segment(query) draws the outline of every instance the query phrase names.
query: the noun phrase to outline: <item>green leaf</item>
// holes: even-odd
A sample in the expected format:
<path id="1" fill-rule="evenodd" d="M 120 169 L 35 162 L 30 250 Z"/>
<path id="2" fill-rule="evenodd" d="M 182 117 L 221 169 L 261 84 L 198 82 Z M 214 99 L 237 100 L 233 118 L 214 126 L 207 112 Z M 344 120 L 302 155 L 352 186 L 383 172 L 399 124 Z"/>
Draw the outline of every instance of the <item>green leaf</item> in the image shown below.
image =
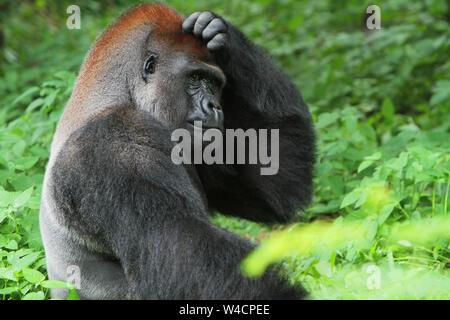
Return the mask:
<path id="1" fill-rule="evenodd" d="M 68 300 L 80 300 L 80 299 L 77 292 L 75 288 L 71 288 L 73 289 L 69 289 L 68 296 Z"/>
<path id="2" fill-rule="evenodd" d="M 436 87 L 432 89 L 434 93 L 430 101 L 430 104 L 434 106 L 443 103 L 450 101 L 450 80 L 441 80 L 437 82 Z"/>
<path id="3" fill-rule="evenodd" d="M 390 166 L 393 169 L 399 172 L 405 167 L 408 161 L 408 153 L 406 152 L 402 152 L 398 158 L 394 160 Z"/>
<path id="4" fill-rule="evenodd" d="M 70 289 L 73 288 L 73 284 L 71 283 L 66 282 L 57 280 L 46 280 L 41 283 L 42 287 L 49 288 L 66 288 Z"/>
<path id="5" fill-rule="evenodd" d="M 393 120 L 395 112 L 395 109 L 393 104 L 390 98 L 386 97 L 382 103 L 381 112 L 384 118 L 385 118 L 386 124 L 391 124 Z"/>
<path id="6" fill-rule="evenodd" d="M 30 103 L 28 107 L 26 108 L 25 112 L 28 113 L 44 104 L 44 99 L 40 98 L 37 99 Z"/>
<path id="7" fill-rule="evenodd" d="M 40 157 L 34 156 L 30 156 L 32 157 L 27 157 L 20 159 L 15 162 L 15 168 L 18 170 L 25 171 L 30 169 L 31 168 L 38 162 L 39 158 Z"/>
<path id="8" fill-rule="evenodd" d="M 31 292 L 26 295 L 23 298 L 22 296 L 22 300 L 44 300 L 45 296 L 43 292 L 41 291 L 37 291 L 39 292 Z"/>
<path id="9" fill-rule="evenodd" d="M 1 211 L 0 212 L 0 225 L 7 216 L 7 214 L 5 212 Z M 1 241 L 0 242 L 0 248 L 1 246 Z M 0 238 L 1 240 L 1 235 L 0 234 Z"/>
<path id="10" fill-rule="evenodd" d="M 445 248 L 442 247 L 444 246 L 438 245 L 433 249 L 433 257 L 434 259 L 438 259 L 440 255 L 439 251 Z"/>
<path id="11" fill-rule="evenodd" d="M 41 252 L 33 252 L 31 253 L 26 255 L 19 259 L 12 261 L 11 260 L 11 264 L 14 268 L 21 269 L 24 267 L 28 266 L 35 262 L 39 257 L 41 254 Z"/>
<path id="12" fill-rule="evenodd" d="M 10 268 L 8 268 L 0 267 L 0 279 L 5 279 L 13 281 L 17 281 L 17 279 L 14 274 L 14 271 Z"/>
<path id="13" fill-rule="evenodd" d="M 26 295 L 29 291 L 30 293 L 30 291 L 34 285 L 29 283 L 27 284 L 20 289 L 20 292 L 22 295 Z"/>
<path id="14" fill-rule="evenodd" d="M 33 178 L 23 173 L 17 173 L 14 177 L 9 179 L 9 183 L 13 186 L 15 190 L 25 190 L 29 188 L 34 185 L 35 182 L 34 182 Z"/>
<path id="15" fill-rule="evenodd" d="M 18 245 L 17 241 L 13 240 L 10 240 L 6 246 L 4 247 L 11 250 L 16 250 L 18 249 Z"/>
<path id="16" fill-rule="evenodd" d="M 328 113 L 326 112 L 319 115 L 318 120 L 316 124 L 316 128 L 319 129 L 325 128 L 327 126 L 335 122 L 339 119 L 339 114 L 337 113 Z"/>
<path id="17" fill-rule="evenodd" d="M 378 217 L 378 225 L 382 225 L 391 214 L 395 207 L 395 204 L 388 204 L 384 206 L 383 207 L 380 211 Z"/>
<path id="18" fill-rule="evenodd" d="M 12 102 L 12 105 L 14 105 L 19 102 L 23 100 L 25 98 L 33 95 L 39 91 L 39 87 L 32 87 L 28 89 L 18 97 Z"/>
<path id="19" fill-rule="evenodd" d="M 10 192 L 2 190 L 0 190 L 0 207 L 6 207 L 12 203 L 19 193 L 15 192 Z"/>
<path id="20" fill-rule="evenodd" d="M 22 272 L 25 279 L 29 282 L 34 284 L 38 284 L 39 283 L 45 279 L 45 276 L 40 272 L 36 270 L 25 267 L 23 269 L 22 267 Z"/>
<path id="21" fill-rule="evenodd" d="M 0 289 L 0 295 L 6 295 L 10 294 L 14 292 L 16 292 L 20 289 L 17 287 L 6 287 L 8 288 Z"/>
<path id="22" fill-rule="evenodd" d="M 25 205 L 25 203 L 29 200 L 31 196 L 33 191 L 33 187 L 31 187 L 29 188 L 20 194 L 15 198 L 13 203 L 13 207 L 18 208 L 19 208 Z"/>
<path id="23" fill-rule="evenodd" d="M 342 208 L 341 209 L 350 205 L 356 202 L 360 198 L 361 194 L 361 190 L 360 189 L 356 189 L 346 195 L 342 201 L 340 208 Z"/>
<path id="24" fill-rule="evenodd" d="M 26 142 L 23 140 L 19 140 L 19 141 L 15 143 L 15 144 L 12 148 L 12 150 L 15 156 L 20 157 L 22 156 L 26 148 Z"/>
<path id="25" fill-rule="evenodd" d="M 44 105 L 47 106 L 51 106 L 54 102 L 58 93 L 59 93 L 59 90 L 56 90 L 49 94 L 45 99 Z"/>
<path id="26" fill-rule="evenodd" d="M 372 165 L 375 162 L 372 160 L 364 160 L 359 166 L 357 172 L 359 173 Z"/>

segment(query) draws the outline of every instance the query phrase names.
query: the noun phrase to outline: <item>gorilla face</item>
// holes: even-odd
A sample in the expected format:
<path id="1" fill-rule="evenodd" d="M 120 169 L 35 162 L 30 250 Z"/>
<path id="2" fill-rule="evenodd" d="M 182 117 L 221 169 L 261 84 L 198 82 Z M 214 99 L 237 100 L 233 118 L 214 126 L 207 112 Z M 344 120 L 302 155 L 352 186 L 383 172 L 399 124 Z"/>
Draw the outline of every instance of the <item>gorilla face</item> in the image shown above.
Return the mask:
<path id="1" fill-rule="evenodd" d="M 189 126 L 194 126 L 194 121 L 201 121 L 203 130 L 211 128 L 223 129 L 224 115 L 220 103 L 221 92 L 225 81 L 223 74 L 219 69 L 205 64 L 194 66 L 187 76 L 185 93 L 191 98 L 192 107 L 186 119 Z"/>
<path id="2" fill-rule="evenodd" d="M 226 80 L 224 74 L 221 69 L 209 61 L 205 61 L 192 54 L 188 54 L 182 50 L 176 50 L 163 46 L 152 46 L 152 50 L 147 50 L 142 59 L 140 69 L 141 82 L 135 95 L 136 104 L 140 107 L 149 111 L 170 129 L 185 128 L 193 133 L 194 127 L 194 122 L 201 121 L 203 131 L 210 128 L 223 129 L 224 115 L 220 104 L 222 91 Z"/>

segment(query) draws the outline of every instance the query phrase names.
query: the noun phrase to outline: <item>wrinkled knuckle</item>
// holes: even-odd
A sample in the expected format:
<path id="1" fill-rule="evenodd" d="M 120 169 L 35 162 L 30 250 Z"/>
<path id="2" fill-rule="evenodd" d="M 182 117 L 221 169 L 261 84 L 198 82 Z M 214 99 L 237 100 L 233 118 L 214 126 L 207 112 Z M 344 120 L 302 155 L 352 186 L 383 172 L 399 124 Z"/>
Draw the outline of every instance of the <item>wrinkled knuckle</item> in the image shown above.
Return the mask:
<path id="1" fill-rule="evenodd" d="M 224 33 L 220 33 L 215 37 L 217 40 L 218 41 L 224 42 L 226 39 L 226 37 Z"/>
<path id="2" fill-rule="evenodd" d="M 194 21 L 199 17 L 201 13 L 199 12 L 195 12 L 191 14 L 186 20 L 190 21 Z"/>
<path id="3" fill-rule="evenodd" d="M 221 48 L 225 46 L 226 38 L 224 34 L 222 33 L 218 34 L 208 43 L 208 49 L 213 50 L 215 50 Z"/>
<path id="4" fill-rule="evenodd" d="M 212 16 L 211 12 L 207 11 L 206 11 L 202 13 L 199 18 L 201 18 L 203 20 L 207 20 L 209 21 L 212 17 Z"/>
<path id="5" fill-rule="evenodd" d="M 207 39 L 211 38 L 214 33 L 215 32 L 208 27 L 204 29 L 202 33 L 202 37 L 205 39 Z"/>
<path id="6" fill-rule="evenodd" d="M 219 18 L 216 18 L 213 20 L 217 26 L 217 28 L 221 30 L 222 31 L 226 32 L 228 28 L 226 24 L 223 20 Z"/>
<path id="7" fill-rule="evenodd" d="M 212 21 L 211 19 L 210 25 L 217 29 L 219 26 L 220 28 L 221 23 L 219 19 L 215 18 Z"/>

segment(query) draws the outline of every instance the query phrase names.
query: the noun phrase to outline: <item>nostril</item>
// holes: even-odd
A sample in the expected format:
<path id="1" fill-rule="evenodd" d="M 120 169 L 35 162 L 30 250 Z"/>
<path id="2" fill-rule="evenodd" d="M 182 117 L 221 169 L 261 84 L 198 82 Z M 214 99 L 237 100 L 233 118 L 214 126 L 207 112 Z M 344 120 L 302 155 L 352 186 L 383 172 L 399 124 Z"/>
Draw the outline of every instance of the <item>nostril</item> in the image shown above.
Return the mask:
<path id="1" fill-rule="evenodd" d="M 204 113 L 209 114 L 211 111 L 216 110 L 221 110 L 221 105 L 213 99 L 204 98 L 201 102 L 201 108 Z"/>

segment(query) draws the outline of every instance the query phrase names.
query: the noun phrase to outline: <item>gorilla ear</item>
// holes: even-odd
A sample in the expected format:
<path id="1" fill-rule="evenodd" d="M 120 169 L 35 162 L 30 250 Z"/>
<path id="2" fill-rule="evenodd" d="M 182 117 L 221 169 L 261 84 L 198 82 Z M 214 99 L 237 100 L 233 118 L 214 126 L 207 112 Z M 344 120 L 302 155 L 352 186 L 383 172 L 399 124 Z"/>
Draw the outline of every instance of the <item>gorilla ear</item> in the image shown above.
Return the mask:
<path id="1" fill-rule="evenodd" d="M 152 53 L 145 59 L 145 61 L 142 68 L 142 76 L 145 81 L 148 81 L 150 74 L 153 74 L 155 71 L 156 65 L 158 58 L 158 57 L 156 54 Z"/>

